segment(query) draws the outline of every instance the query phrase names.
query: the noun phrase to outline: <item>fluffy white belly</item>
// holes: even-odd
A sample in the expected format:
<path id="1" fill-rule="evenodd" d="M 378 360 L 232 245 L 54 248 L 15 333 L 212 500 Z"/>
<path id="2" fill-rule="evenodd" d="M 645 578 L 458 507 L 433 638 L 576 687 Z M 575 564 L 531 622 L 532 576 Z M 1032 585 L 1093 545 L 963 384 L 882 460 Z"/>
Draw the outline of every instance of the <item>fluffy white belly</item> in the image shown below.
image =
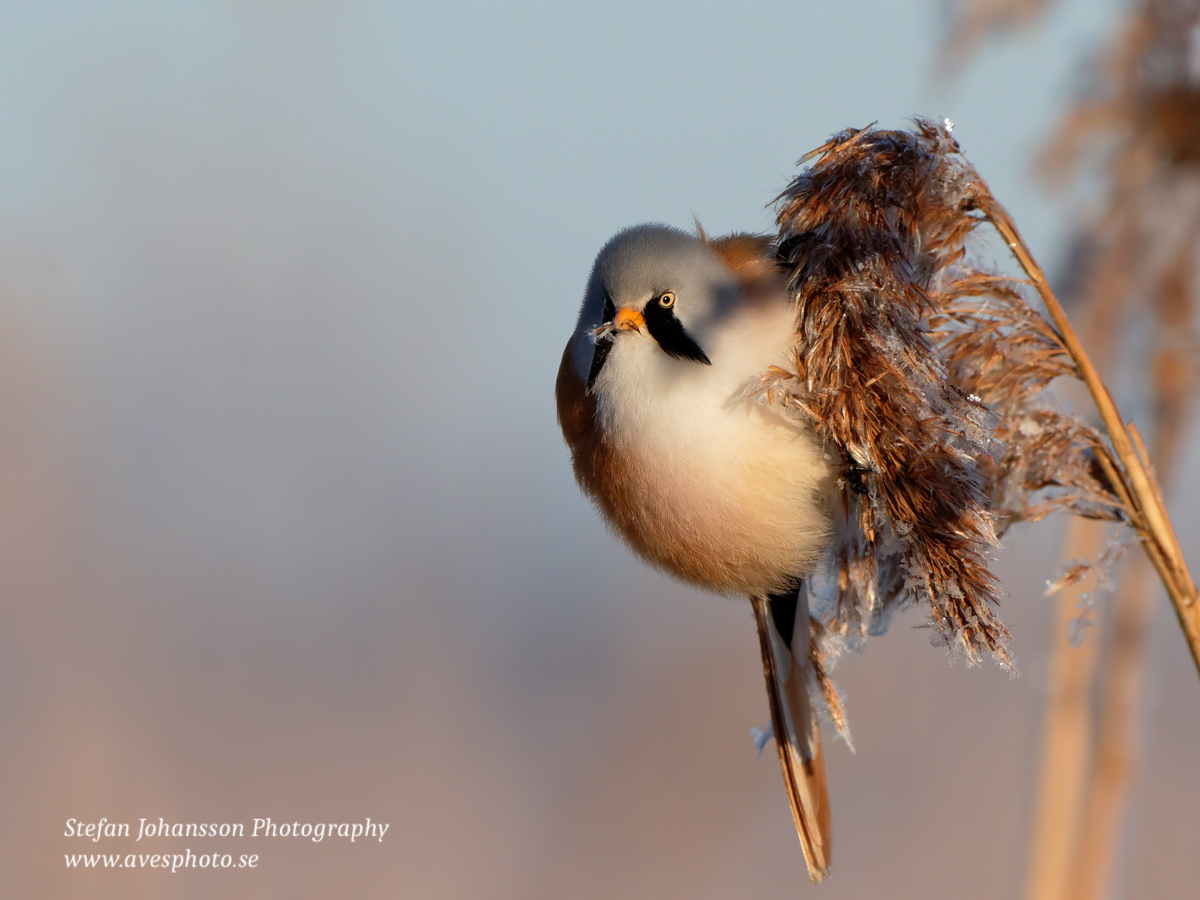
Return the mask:
<path id="1" fill-rule="evenodd" d="M 811 432 L 757 400 L 738 400 L 707 408 L 685 402 L 676 394 L 670 408 L 657 409 L 637 422 L 615 423 L 611 435 L 635 503 L 614 523 L 640 554 L 656 565 L 684 579 L 719 592 L 761 595 L 786 588 L 793 579 L 811 573 L 831 531 L 829 501 L 836 469 L 822 454 Z"/>

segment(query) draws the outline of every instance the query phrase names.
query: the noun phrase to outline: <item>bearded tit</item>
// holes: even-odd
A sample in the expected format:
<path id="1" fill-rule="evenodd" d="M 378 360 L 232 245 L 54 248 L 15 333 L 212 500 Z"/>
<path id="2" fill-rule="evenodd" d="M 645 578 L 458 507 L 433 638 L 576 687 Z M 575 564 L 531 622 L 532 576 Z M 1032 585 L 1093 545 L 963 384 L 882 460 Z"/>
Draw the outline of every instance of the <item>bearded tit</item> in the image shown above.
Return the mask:
<path id="1" fill-rule="evenodd" d="M 719 593 L 750 598 L 755 614 L 774 731 L 789 800 L 811 879 L 822 881 L 830 863 L 831 821 L 818 722 L 810 691 L 811 623 L 805 584 L 831 539 L 841 465 L 800 415 L 771 406 L 755 388 L 771 366 L 792 367 L 797 339 L 795 309 L 769 239 L 745 234 L 715 239 L 652 223 L 622 230 L 600 250 L 592 270 L 574 331 L 563 354 L 556 387 L 558 415 L 579 485 L 618 536 L 642 559 L 686 582 Z"/>

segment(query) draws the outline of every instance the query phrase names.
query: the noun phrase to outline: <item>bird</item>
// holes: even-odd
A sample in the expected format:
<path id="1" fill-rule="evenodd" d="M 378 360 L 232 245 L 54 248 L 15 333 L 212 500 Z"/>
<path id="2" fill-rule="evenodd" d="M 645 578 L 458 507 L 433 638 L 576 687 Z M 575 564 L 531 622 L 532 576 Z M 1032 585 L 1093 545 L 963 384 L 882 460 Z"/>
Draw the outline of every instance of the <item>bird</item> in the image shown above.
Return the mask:
<path id="1" fill-rule="evenodd" d="M 774 734 L 789 803 L 811 880 L 819 883 L 829 871 L 832 844 L 830 807 L 817 711 L 810 687 L 812 634 L 819 626 L 809 613 L 807 583 L 833 539 L 844 462 L 801 414 L 772 405 L 757 388 L 768 371 L 795 365 L 798 319 L 777 248 L 767 236 L 739 233 L 712 239 L 697 225 L 695 233 L 651 222 L 626 228 L 605 243 L 595 258 L 573 332 L 563 352 L 555 387 L 558 418 L 578 485 L 616 535 L 647 563 L 685 582 L 715 593 L 749 598 L 755 617 Z"/>

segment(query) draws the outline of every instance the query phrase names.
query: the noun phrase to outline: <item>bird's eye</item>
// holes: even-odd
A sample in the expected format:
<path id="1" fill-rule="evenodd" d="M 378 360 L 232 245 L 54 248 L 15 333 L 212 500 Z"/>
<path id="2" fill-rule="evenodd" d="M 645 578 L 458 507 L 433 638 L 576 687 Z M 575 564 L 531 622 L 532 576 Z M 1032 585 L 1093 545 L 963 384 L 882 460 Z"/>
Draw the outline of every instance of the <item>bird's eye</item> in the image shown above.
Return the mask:
<path id="1" fill-rule="evenodd" d="M 668 291 L 662 294 L 658 299 L 659 305 L 664 308 L 669 308 L 673 306 L 676 298 L 673 292 Z"/>

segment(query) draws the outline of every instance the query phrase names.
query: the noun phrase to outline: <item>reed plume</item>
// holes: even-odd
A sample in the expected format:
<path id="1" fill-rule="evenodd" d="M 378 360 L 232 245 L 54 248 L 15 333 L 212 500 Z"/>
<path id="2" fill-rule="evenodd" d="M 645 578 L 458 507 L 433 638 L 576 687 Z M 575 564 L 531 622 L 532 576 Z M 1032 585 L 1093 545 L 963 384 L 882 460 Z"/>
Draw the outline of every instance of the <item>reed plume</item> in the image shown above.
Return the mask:
<path id="1" fill-rule="evenodd" d="M 1010 666 L 1009 634 L 997 614 L 1000 590 L 987 564 L 1000 535 L 1011 526 L 1059 511 L 1118 524 L 1138 537 L 1176 604 L 1194 657 L 1200 657 L 1200 605 L 1136 432 L 1126 427 L 1012 220 L 962 153 L 947 124 L 917 120 L 913 131 L 853 129 L 842 132 L 801 161 L 811 163 L 777 199 L 777 254 L 797 303 L 798 337 L 792 366 L 771 369 L 756 388 L 773 404 L 811 419 L 830 452 L 843 460 L 842 528 L 810 592 L 824 627 L 815 644 L 823 660 L 885 628 L 891 611 L 910 604 L 927 608 L 937 638 L 973 663 L 986 654 Z M 1061 376 L 1085 383 L 1105 424 L 1102 431 L 1050 403 L 1044 389 Z M 976 264 L 984 224 L 994 228 L 1027 276 L 1019 279 Z M 1095 566 L 1108 567 L 1124 547 L 1119 541 L 1100 560 L 1079 563 L 1059 581 L 1071 584 Z"/>

